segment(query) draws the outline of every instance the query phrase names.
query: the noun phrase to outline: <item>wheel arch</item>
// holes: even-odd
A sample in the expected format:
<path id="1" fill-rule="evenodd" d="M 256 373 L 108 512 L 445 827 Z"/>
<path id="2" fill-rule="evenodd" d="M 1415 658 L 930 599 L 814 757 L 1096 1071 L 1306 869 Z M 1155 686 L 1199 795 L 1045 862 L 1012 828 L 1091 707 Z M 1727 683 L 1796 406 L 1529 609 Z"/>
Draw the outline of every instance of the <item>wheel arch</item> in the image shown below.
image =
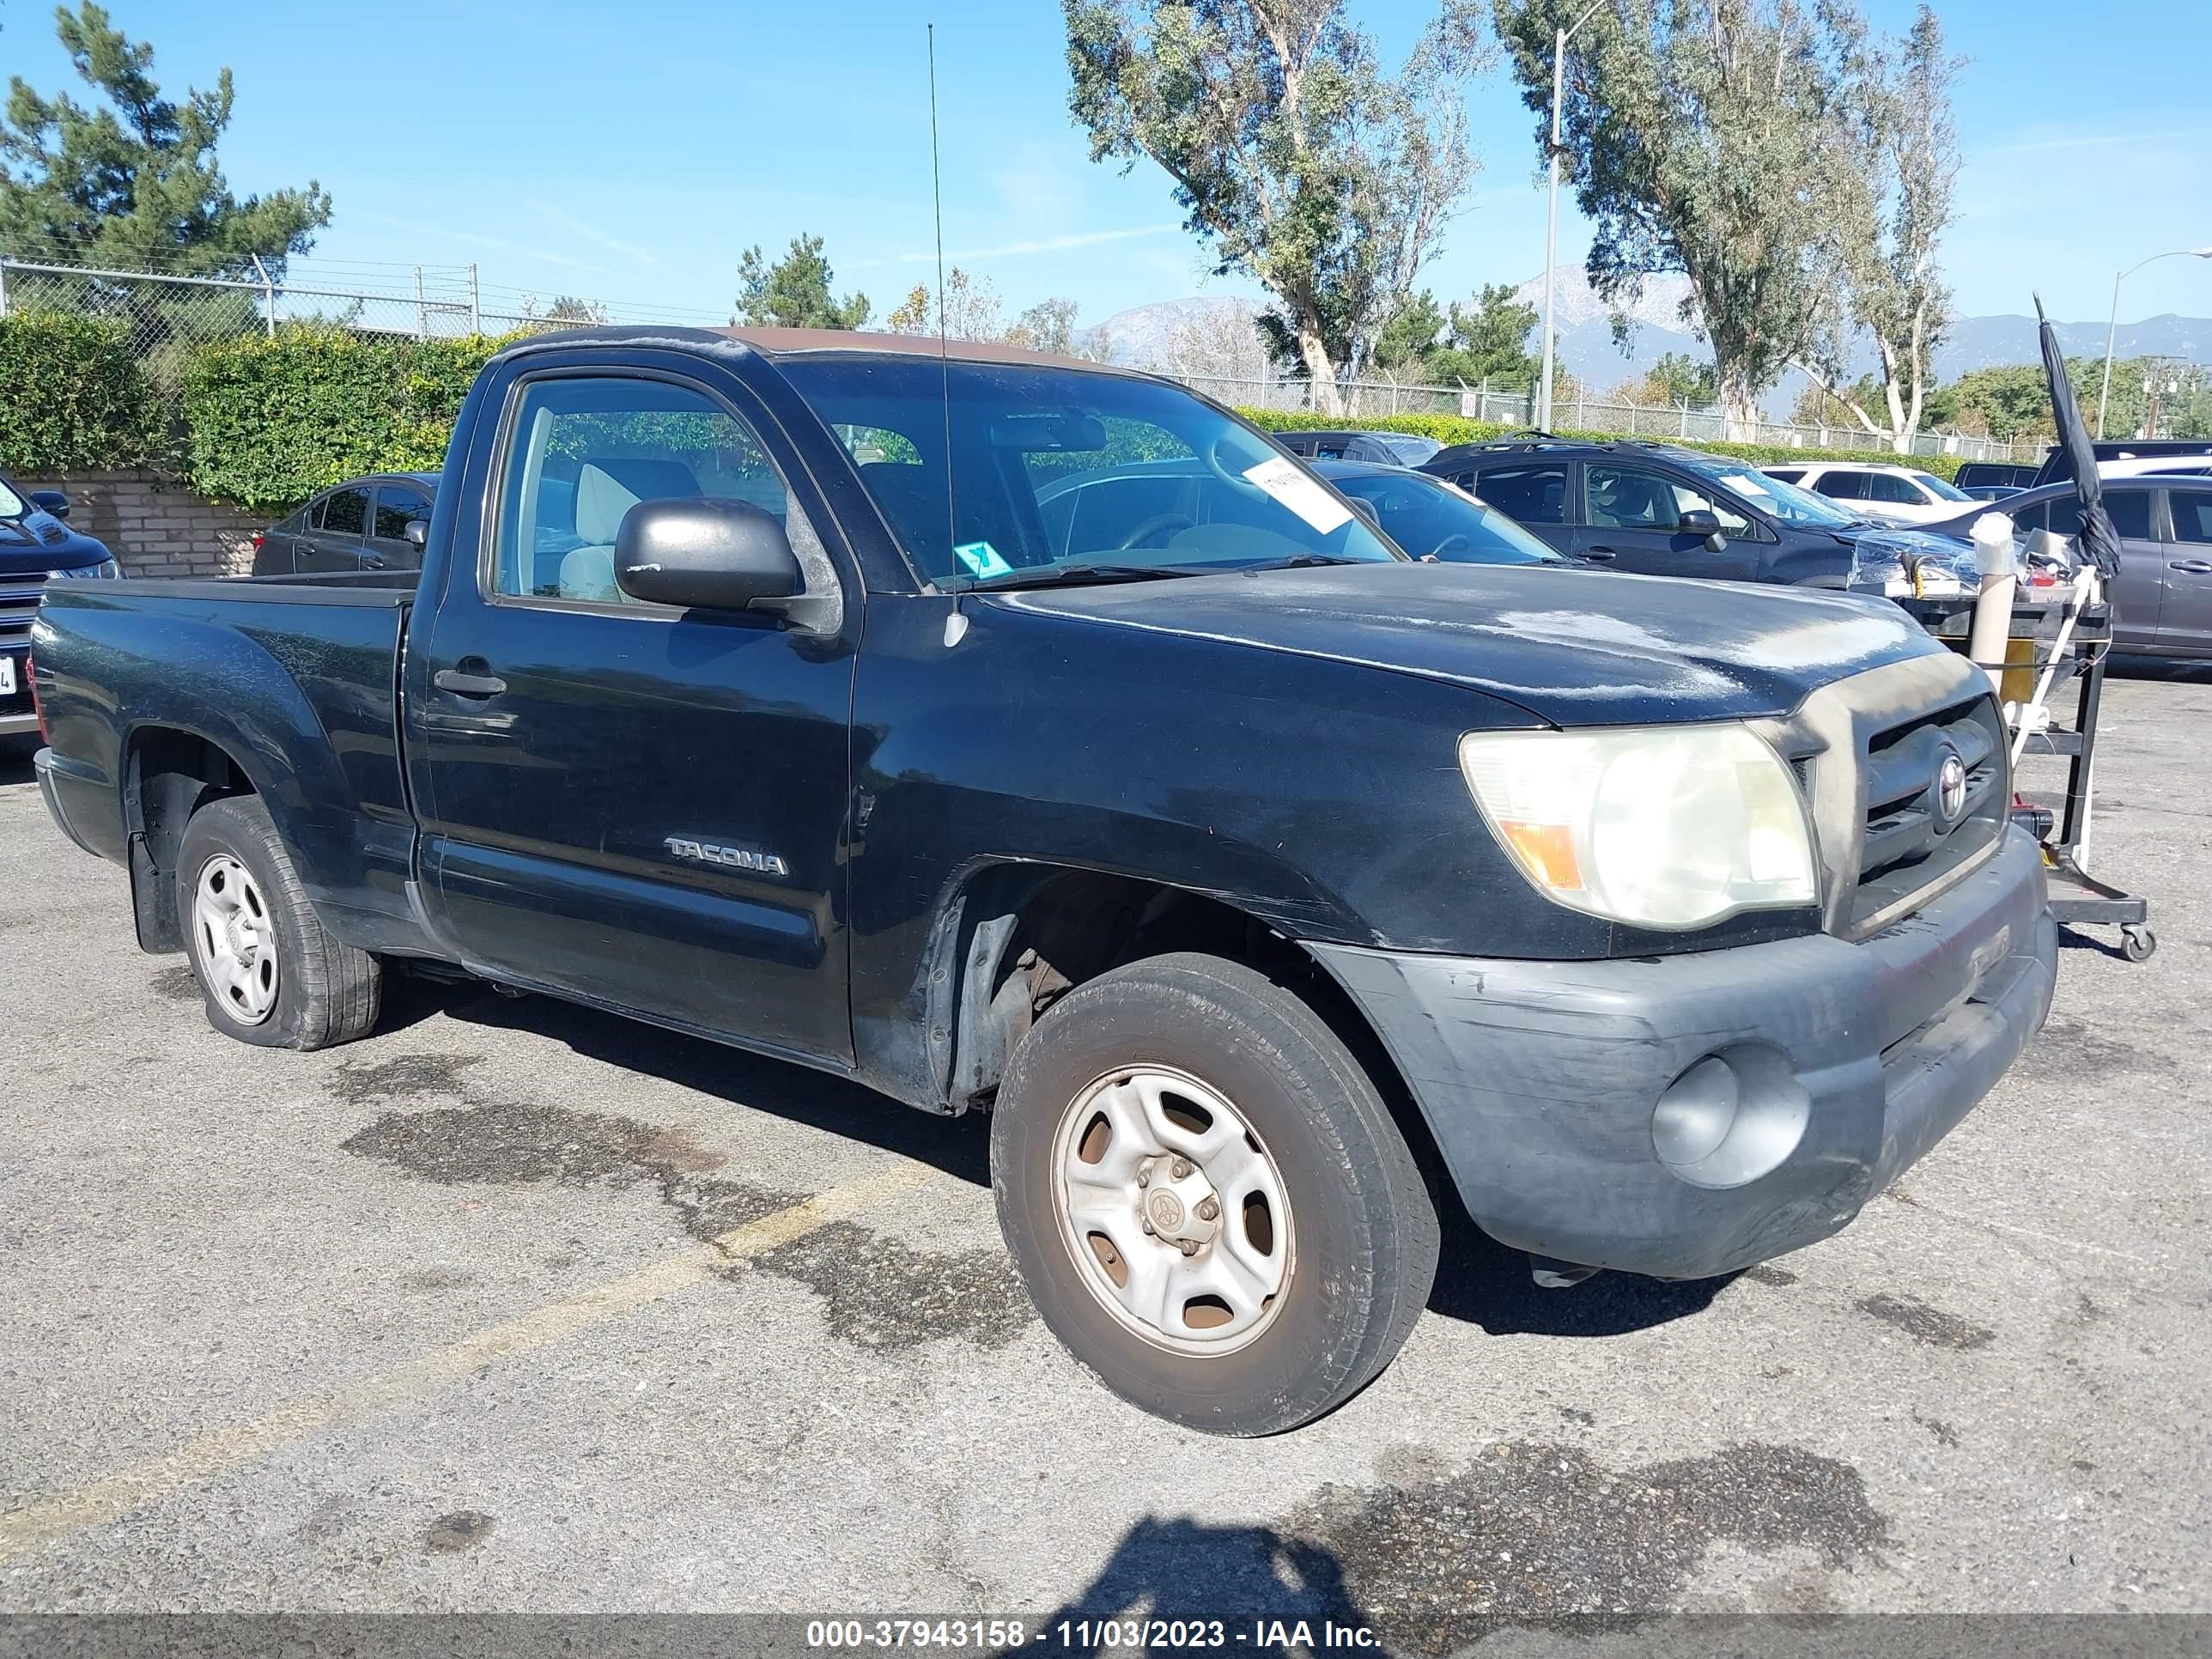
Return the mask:
<path id="1" fill-rule="evenodd" d="M 1054 1000 L 1103 972 L 1146 957 L 1191 950 L 1236 962 L 1267 975 L 1305 1002 L 1333 1030 L 1373 1079 L 1425 1169 L 1436 1156 L 1433 1136 L 1391 1054 L 1363 1010 L 1304 946 L 1261 916 L 1220 896 L 1163 880 L 1072 864 L 1030 860 L 990 860 L 964 871 L 941 908 L 921 974 L 938 1109 L 957 1113 L 990 1103 L 1011 1054 Z"/>
<path id="2" fill-rule="evenodd" d="M 123 768 L 123 802 L 134 921 L 141 949 L 150 954 L 169 954 L 185 948 L 173 893 L 179 850 L 190 818 L 211 801 L 239 795 L 262 795 L 260 785 L 229 746 L 204 732 L 184 726 L 149 722 L 134 726 L 126 737 Z"/>

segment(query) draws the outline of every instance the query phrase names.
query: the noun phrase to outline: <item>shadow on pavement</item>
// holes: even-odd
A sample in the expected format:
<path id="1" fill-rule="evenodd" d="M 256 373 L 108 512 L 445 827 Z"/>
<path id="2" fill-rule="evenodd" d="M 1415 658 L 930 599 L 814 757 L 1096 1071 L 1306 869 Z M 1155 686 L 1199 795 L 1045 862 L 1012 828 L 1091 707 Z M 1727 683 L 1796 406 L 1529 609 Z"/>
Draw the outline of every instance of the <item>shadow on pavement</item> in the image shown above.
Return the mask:
<path id="1" fill-rule="evenodd" d="M 1287 1653 L 1295 1646 L 1318 1652 L 1329 1647 L 1326 1626 L 1373 1631 L 1372 1621 L 1351 1597 L 1343 1564 L 1326 1546 L 1285 1536 L 1267 1527 L 1208 1525 L 1187 1518 L 1147 1516 L 1133 1524 L 1087 1587 L 1048 1614 L 1030 1637 L 1057 1653 L 1086 1655 L 1145 1649 L 1155 1635 L 1165 1648 L 1216 1647 L 1212 1626 L 1223 1626 L 1218 1649 L 1258 1654 Z M 1378 1635 L 1358 1652 L 1387 1653 Z"/>
<path id="2" fill-rule="evenodd" d="M 531 1033 L 565 1043 L 574 1052 L 623 1069 L 647 1073 L 750 1109 L 763 1111 L 915 1159 L 978 1187 L 988 1188 L 988 1118 L 979 1113 L 951 1119 L 922 1112 L 847 1079 L 544 996 L 508 997 L 483 987 L 415 982 L 409 984 L 405 1000 L 473 1024 Z"/>

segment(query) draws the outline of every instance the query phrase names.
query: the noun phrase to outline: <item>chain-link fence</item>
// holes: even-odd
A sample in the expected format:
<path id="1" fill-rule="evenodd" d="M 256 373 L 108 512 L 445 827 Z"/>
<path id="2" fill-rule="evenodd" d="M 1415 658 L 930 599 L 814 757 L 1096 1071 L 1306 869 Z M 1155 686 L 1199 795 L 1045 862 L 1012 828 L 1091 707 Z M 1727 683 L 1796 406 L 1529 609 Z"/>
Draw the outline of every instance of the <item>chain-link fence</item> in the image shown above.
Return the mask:
<path id="1" fill-rule="evenodd" d="M 321 324 L 373 335 L 452 339 L 616 322 L 715 326 L 728 323 L 727 314 L 612 302 L 481 283 L 475 265 L 352 267 L 343 276 L 317 273 L 311 265 L 276 276 L 213 278 L 97 269 L 0 257 L 0 316 L 12 310 L 47 310 L 110 318 L 120 323 L 152 382 L 166 392 L 176 389 L 185 354 L 198 346 L 301 323 Z M 1346 422 L 1395 415 L 1446 414 L 1515 426 L 1534 423 L 1534 387 L 1526 384 L 1440 386 L 1387 381 L 1353 381 L 1338 387 Z M 1554 400 L 1553 420 L 1557 428 L 1697 442 L 1729 438 L 1729 424 L 1717 408 L 1577 397 Z M 1291 378 L 1229 379 L 1170 368 L 1163 371 L 1224 402 L 1284 412 L 1311 408 L 1310 383 Z M 1887 439 L 1855 428 L 1759 422 L 1749 441 L 1771 445 L 1889 454 Z M 2040 459 L 2041 444 L 1923 432 L 1912 441 L 1913 454 L 2002 460 Z"/>
<path id="2" fill-rule="evenodd" d="M 728 316 L 608 302 L 481 283 L 475 266 L 405 266 L 350 271 L 342 278 L 315 274 L 217 278 L 101 269 L 0 258 L 0 313 L 46 311 L 92 316 L 118 322 L 155 385 L 173 390 L 185 355 L 198 347 L 299 324 L 319 324 L 371 335 L 423 339 L 457 338 L 617 322 L 722 325 Z"/>

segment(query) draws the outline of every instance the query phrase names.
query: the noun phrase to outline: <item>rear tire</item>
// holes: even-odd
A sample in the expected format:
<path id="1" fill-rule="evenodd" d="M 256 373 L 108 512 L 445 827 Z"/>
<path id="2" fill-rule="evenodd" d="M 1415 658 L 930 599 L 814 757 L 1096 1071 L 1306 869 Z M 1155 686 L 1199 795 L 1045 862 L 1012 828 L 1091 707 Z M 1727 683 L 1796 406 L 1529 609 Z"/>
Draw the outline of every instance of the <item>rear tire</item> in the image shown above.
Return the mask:
<path id="1" fill-rule="evenodd" d="M 381 969 L 377 957 L 329 937 L 307 899 L 290 858 L 259 798 L 242 795 L 212 802 L 191 817 L 181 840 L 176 875 L 179 921 L 211 1027 L 227 1036 L 256 1046 L 313 1050 L 356 1040 L 372 1030 L 380 1012 Z"/>
<path id="2" fill-rule="evenodd" d="M 991 1164 L 1002 1232 L 1042 1318 L 1071 1352 L 1115 1392 L 1152 1413 L 1212 1433 L 1257 1437 L 1296 1428 L 1334 1409 L 1373 1380 L 1405 1342 L 1426 1302 L 1438 1258 L 1438 1220 L 1411 1152 L 1376 1085 L 1328 1025 L 1295 994 L 1244 965 L 1192 952 L 1133 963 L 1079 986 L 1053 1005 L 1013 1054 L 994 1107 Z"/>

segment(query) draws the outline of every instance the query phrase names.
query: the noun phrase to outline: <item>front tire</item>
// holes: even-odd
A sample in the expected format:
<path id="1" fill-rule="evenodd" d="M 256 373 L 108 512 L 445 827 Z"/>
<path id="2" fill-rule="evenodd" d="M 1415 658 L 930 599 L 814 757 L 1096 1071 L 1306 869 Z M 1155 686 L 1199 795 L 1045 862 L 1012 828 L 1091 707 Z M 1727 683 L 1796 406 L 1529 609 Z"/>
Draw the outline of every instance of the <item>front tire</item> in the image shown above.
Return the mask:
<path id="1" fill-rule="evenodd" d="M 991 1164 L 1002 1232 L 1042 1318 L 1066 1347 L 1113 1390 L 1150 1413 L 1209 1432 L 1253 1437 L 1294 1429 L 1334 1409 L 1377 1376 L 1407 1339 L 1427 1299 L 1438 1255 L 1438 1220 L 1412 1155 L 1376 1086 L 1329 1026 L 1296 994 L 1243 965 L 1191 952 L 1129 963 L 1071 990 L 1041 1018 L 1012 1057 L 994 1108 Z"/>
<path id="2" fill-rule="evenodd" d="M 333 939 L 323 929 L 263 803 L 255 796 L 221 799 L 202 809 L 188 822 L 180 844 L 176 876 L 179 920 L 211 1027 L 227 1036 L 256 1046 L 312 1050 L 358 1039 L 373 1030 L 380 1011 L 381 971 L 377 957 Z"/>

